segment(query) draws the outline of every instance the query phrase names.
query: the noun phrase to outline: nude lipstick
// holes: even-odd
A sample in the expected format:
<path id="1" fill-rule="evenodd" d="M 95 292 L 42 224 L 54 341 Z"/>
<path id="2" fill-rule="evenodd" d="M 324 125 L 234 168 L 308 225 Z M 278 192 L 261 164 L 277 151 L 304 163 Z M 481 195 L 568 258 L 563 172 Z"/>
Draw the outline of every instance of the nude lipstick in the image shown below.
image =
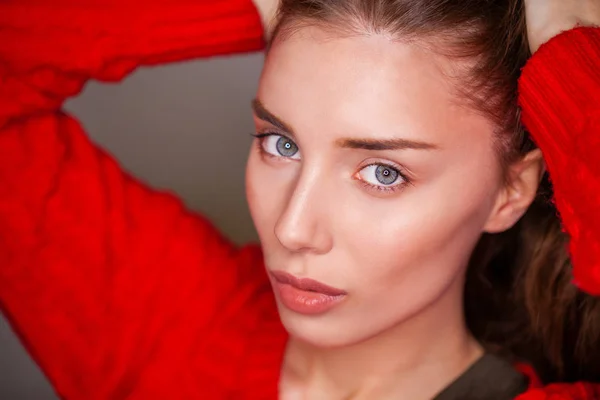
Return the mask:
<path id="1" fill-rule="evenodd" d="M 347 294 L 344 290 L 337 289 L 314 280 L 306 278 L 298 278 L 288 273 L 281 271 L 270 271 L 274 288 L 278 294 L 280 300 L 286 308 L 298 313 L 308 315 L 312 315 L 321 314 L 331 309 L 342 301 Z"/>

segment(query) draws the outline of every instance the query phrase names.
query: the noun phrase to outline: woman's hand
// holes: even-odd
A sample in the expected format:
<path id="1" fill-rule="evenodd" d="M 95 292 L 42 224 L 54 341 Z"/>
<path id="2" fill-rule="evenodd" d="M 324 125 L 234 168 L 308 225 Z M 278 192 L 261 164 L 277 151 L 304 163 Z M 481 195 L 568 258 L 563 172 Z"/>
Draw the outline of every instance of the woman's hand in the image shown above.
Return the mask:
<path id="1" fill-rule="evenodd" d="M 266 37 L 269 38 L 271 32 L 273 28 L 273 24 L 276 12 L 279 4 L 279 0 L 252 0 L 259 12 L 261 16 Z"/>
<path id="2" fill-rule="evenodd" d="M 577 26 L 600 26 L 600 0 L 525 0 L 527 30 L 531 52 L 535 52 L 541 45 L 553 37 L 564 31 L 569 30 Z"/>

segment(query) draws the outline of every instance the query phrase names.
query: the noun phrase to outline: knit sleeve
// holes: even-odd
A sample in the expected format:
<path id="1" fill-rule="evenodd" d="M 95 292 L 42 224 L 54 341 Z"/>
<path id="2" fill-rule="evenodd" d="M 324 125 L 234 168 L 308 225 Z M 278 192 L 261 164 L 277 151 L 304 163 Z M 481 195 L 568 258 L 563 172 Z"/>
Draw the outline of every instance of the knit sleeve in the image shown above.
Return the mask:
<path id="1" fill-rule="evenodd" d="M 547 386 L 538 388 L 532 387 L 524 393 L 516 397 L 515 400 L 595 400 L 599 398 L 600 394 L 600 385 L 583 382 L 579 382 L 575 383 L 569 383 L 551 384 Z"/>
<path id="2" fill-rule="evenodd" d="M 58 109 L 66 98 L 78 93 L 88 80 L 117 81 L 139 66 L 151 65 L 202 57 L 257 50 L 263 47 L 262 29 L 259 16 L 250 0 L 89 0 L 85 1 L 67 0 L 9 0 L 0 2 L 0 119 L 0 127 L 11 119 Z"/>
<path id="3" fill-rule="evenodd" d="M 119 80 L 138 66 L 260 49 L 263 43 L 259 16 L 249 0 L 191 1 L 176 0 L 40 1 L 0 1 L 0 308 L 63 399 L 173 399 L 226 398 L 225 391 L 236 383 L 235 360 L 244 352 L 243 331 L 256 323 L 247 306 L 263 283 L 259 250 L 249 247 L 238 249 L 225 240 L 206 219 L 192 214 L 172 195 L 154 191 L 122 171 L 116 160 L 90 142 L 78 122 L 60 110 L 61 104 L 91 79 Z"/>
<path id="4" fill-rule="evenodd" d="M 575 284 L 591 294 L 600 295 L 600 91 L 600 28 L 585 28 L 581 27 L 562 33 L 540 47 L 525 67 L 520 82 L 520 103 L 523 111 L 522 120 L 543 153 L 554 188 L 555 201 L 565 229 L 570 236 L 570 253 L 574 268 L 573 272 Z"/>

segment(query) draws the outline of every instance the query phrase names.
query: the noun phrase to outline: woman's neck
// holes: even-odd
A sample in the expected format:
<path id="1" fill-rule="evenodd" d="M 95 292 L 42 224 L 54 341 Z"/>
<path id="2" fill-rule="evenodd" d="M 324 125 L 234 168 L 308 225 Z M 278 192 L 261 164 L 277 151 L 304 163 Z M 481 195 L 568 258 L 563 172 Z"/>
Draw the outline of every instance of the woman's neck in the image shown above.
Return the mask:
<path id="1" fill-rule="evenodd" d="M 482 348 L 469 333 L 463 318 L 462 303 L 456 304 L 441 299 L 422 312 L 408 320 L 360 343 L 338 348 L 319 348 L 291 337 L 287 346 L 280 385 L 281 400 L 292 400 L 321 398 L 334 399 L 383 399 L 387 398 L 430 399 L 458 377 L 483 354 Z"/>

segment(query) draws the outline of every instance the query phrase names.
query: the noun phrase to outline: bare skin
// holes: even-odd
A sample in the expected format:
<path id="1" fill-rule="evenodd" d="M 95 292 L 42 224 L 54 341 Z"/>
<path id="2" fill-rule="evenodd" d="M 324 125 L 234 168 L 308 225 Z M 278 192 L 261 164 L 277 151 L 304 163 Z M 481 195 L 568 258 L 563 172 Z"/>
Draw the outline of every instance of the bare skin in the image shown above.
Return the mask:
<path id="1" fill-rule="evenodd" d="M 323 315 L 304 315 L 288 308 L 276 292 L 281 319 L 291 337 L 285 355 L 280 385 L 282 399 L 383 399 L 388 398 L 429 399 L 453 381 L 483 352 L 465 326 L 462 304 L 465 268 L 469 257 L 482 232 L 497 232 L 509 228 L 522 216 L 535 196 L 542 167 L 541 156 L 538 150 L 511 166 L 509 185 L 504 179 L 494 143 L 494 125 L 480 114 L 457 104 L 453 88 L 439 66 L 452 61 L 441 58 L 409 44 L 401 44 L 378 34 L 339 39 L 314 27 L 307 27 L 283 41 L 273 43 L 266 60 L 257 96 L 261 106 L 255 105 L 256 133 L 270 135 L 257 140 L 251 150 L 247 168 L 247 198 L 263 249 L 267 271 L 281 270 L 303 278 L 311 278 L 348 292 L 343 302 Z M 372 150 L 342 146 L 350 139 L 361 141 L 383 140 L 415 143 L 407 148 Z M 384 184 L 376 180 L 375 166 L 389 168 L 390 178 L 398 171 L 405 171 Z M 295 151 L 281 154 L 280 140 Z M 272 123 L 275 116 L 281 123 Z"/>
<path id="2" fill-rule="evenodd" d="M 268 39 L 270 37 L 270 33 L 273 27 L 272 25 L 277 10 L 278 4 L 278 0 L 252 0 L 257 9 L 261 17 L 262 22 L 265 29 L 265 35 Z"/>
<path id="3" fill-rule="evenodd" d="M 454 107 L 440 71 L 426 68 L 428 55 L 375 35 L 349 39 L 332 38 L 317 29 L 307 28 L 288 40 L 274 45 L 267 59 L 257 97 L 268 111 L 284 121 L 294 132 L 283 131 L 255 113 L 256 131 L 273 133 L 253 146 L 248 163 L 247 178 L 248 202 L 262 242 L 267 270 L 283 270 L 301 277 L 308 277 L 348 291 L 346 301 L 323 316 L 309 317 L 292 312 L 278 301 L 282 321 L 291 335 L 281 372 L 280 398 L 286 400 L 317 399 L 429 399 L 455 379 L 483 352 L 465 327 L 461 304 L 465 261 L 480 233 L 506 230 L 520 218 L 533 199 L 544 166 L 538 150 L 511 166 L 511 183 L 503 182 L 491 151 L 492 126 L 480 116 Z M 550 38 L 577 25 L 596 25 L 600 22 L 599 1 L 555 0 L 526 0 L 529 39 L 532 53 Z M 404 138 L 407 133 L 411 138 L 432 143 L 440 149 L 417 157 L 408 150 L 379 152 L 341 151 L 334 145 L 347 136 L 374 139 Z M 353 184 L 360 180 L 377 185 L 365 161 L 400 164 L 412 173 L 413 183 L 395 195 Z M 269 31 L 277 1 L 254 0 Z M 287 157 L 274 152 L 276 140 L 290 136 L 299 153 Z M 403 77 L 393 73 L 403 70 Z M 465 165 L 468 158 L 474 165 Z"/>
<path id="4" fill-rule="evenodd" d="M 533 54 L 544 43 L 553 37 L 564 31 L 571 29 L 576 26 L 600 26 L 600 0 L 525 0 L 527 28 L 530 47 Z"/>

